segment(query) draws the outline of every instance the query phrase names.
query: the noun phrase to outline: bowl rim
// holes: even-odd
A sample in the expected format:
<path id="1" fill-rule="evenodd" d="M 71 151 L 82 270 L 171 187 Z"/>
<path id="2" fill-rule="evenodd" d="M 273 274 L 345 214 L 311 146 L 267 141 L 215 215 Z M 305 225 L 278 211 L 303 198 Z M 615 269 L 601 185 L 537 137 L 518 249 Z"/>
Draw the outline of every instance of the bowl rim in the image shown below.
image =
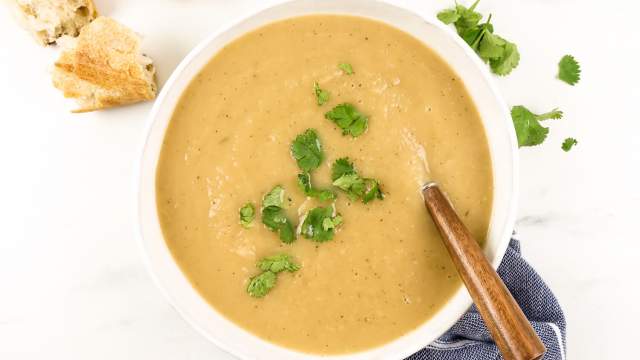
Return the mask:
<path id="1" fill-rule="evenodd" d="M 251 12 L 235 18 L 218 27 L 197 44 L 183 59 L 173 71 L 161 90 L 147 118 L 144 128 L 144 138 L 139 151 L 138 170 L 135 179 L 135 202 L 138 245 L 145 265 L 153 281 L 173 308 L 179 313 L 182 318 L 207 339 L 226 352 L 242 359 L 251 359 L 240 344 L 231 345 L 221 341 L 207 331 L 180 306 L 159 275 L 146 243 L 148 239 L 143 222 L 143 211 L 144 169 L 147 159 L 150 137 L 159 115 L 165 104 L 171 90 L 197 58 L 203 54 L 210 44 L 239 25 L 276 8 L 299 5 L 311 2 L 313 0 L 287 0 L 266 4 L 262 4 Z M 435 16 L 417 11 L 407 6 L 399 6 L 383 0 L 341 0 L 345 2 L 356 3 L 362 6 L 383 6 L 419 17 L 442 32 L 462 50 L 467 58 L 474 64 L 475 70 L 479 72 L 481 79 L 490 90 L 503 121 L 508 121 L 507 135 L 511 150 L 510 157 L 511 162 L 510 182 L 511 188 L 509 192 L 503 229 L 498 235 L 499 243 L 492 253 L 487 254 L 494 269 L 498 267 L 507 249 L 515 222 L 517 208 L 518 180 L 518 166 L 519 162 L 516 135 L 510 120 L 508 108 L 487 67 L 453 30 L 437 20 Z M 272 348 L 273 353 L 287 355 L 281 359 L 308 358 L 336 359 L 368 359 L 374 351 L 386 348 L 409 334 L 404 335 L 387 343 L 354 353 L 331 355 L 308 354 L 262 339 L 228 319 L 214 307 L 207 304 L 213 312 L 221 317 L 234 327 Z M 378 358 L 405 358 L 436 339 L 454 324 L 472 304 L 472 300 L 462 285 L 439 311 L 443 312 L 455 298 L 460 304 L 453 310 L 456 314 L 431 332 L 439 334 L 434 338 L 425 340 L 419 348 L 398 349 L 391 355 L 387 353 Z M 377 20 L 396 28 L 399 26 L 375 17 L 338 11 L 332 12 L 317 11 L 309 13 L 358 16 Z M 261 26 L 287 18 L 295 18 L 305 14 L 296 14 L 265 22 Z M 433 317 L 408 333 L 413 333 L 432 321 Z M 249 32 L 245 31 L 232 38 L 228 43 Z M 158 240 L 166 246 L 164 237 L 160 236 Z M 171 257 L 173 264 L 178 268 L 176 261 Z M 487 132 L 485 120 L 482 125 Z M 179 270 L 186 282 L 186 276 Z M 491 153 L 492 163 L 495 157 Z M 212 55 L 218 54 L 219 48 Z M 495 168 L 492 172 L 495 178 Z M 155 170 L 153 176 L 155 182 Z"/>

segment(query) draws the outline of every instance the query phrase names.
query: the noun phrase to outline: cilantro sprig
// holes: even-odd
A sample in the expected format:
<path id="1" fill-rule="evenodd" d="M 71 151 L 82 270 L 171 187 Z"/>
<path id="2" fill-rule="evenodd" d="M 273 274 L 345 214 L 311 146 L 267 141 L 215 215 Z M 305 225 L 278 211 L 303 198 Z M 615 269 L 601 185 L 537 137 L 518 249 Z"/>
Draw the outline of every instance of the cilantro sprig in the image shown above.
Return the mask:
<path id="1" fill-rule="evenodd" d="M 283 271 L 294 272 L 300 269 L 300 266 L 294 262 L 292 257 L 287 254 L 283 253 L 261 259 L 257 264 L 258 268 L 263 271 L 270 271 L 276 273 Z"/>
<path id="2" fill-rule="evenodd" d="M 252 223 L 254 219 L 255 215 L 255 206 L 251 203 L 249 202 L 242 206 L 239 211 L 240 223 L 244 228 L 248 228 L 252 227 Z"/>
<path id="3" fill-rule="evenodd" d="M 365 115 L 358 111 L 354 105 L 348 103 L 344 103 L 336 106 L 331 110 L 325 114 L 325 118 L 335 123 L 342 131 L 343 135 L 347 135 L 349 134 L 353 137 L 357 137 L 363 134 L 367 130 L 368 124 L 368 119 Z"/>
<path id="4" fill-rule="evenodd" d="M 284 189 L 282 186 L 278 185 L 263 197 L 262 208 L 262 221 L 264 225 L 272 231 L 278 233 L 281 241 L 288 244 L 293 242 L 296 238 L 293 224 L 286 215 L 284 207 Z"/>
<path id="5" fill-rule="evenodd" d="M 317 207 L 309 211 L 306 216 L 301 228 L 301 234 L 306 238 L 318 242 L 323 242 L 332 240 L 337 226 L 342 223 L 342 217 L 338 214 L 334 216 L 334 208 L 330 207 Z"/>
<path id="6" fill-rule="evenodd" d="M 361 199 L 363 203 L 367 203 L 375 199 L 383 200 L 384 196 L 379 183 L 377 180 L 370 178 L 362 178 L 357 172 L 352 162 L 347 157 L 336 160 L 332 166 L 332 172 L 331 177 L 334 185 L 346 193 L 352 200 Z"/>
<path id="7" fill-rule="evenodd" d="M 563 115 L 562 111 L 555 109 L 549 112 L 542 114 L 535 114 L 522 105 L 512 107 L 511 114 L 517 137 L 519 147 L 539 145 L 546 139 L 549 129 L 541 125 L 540 121 L 551 119 L 561 119 Z"/>
<path id="8" fill-rule="evenodd" d="M 298 175 L 297 179 L 298 181 L 298 185 L 301 190 L 306 196 L 319 199 L 321 201 L 327 201 L 336 199 L 336 194 L 330 190 L 324 189 L 318 189 L 312 186 L 310 173 L 302 173 Z"/>
<path id="9" fill-rule="evenodd" d="M 264 297 L 275 285 L 277 280 L 276 274 L 270 271 L 266 271 L 261 273 L 258 275 L 251 278 L 247 287 L 247 291 L 250 296 L 258 298 Z"/>
<path id="10" fill-rule="evenodd" d="M 508 74 L 519 65 L 520 55 L 515 44 L 495 34 L 490 15 L 485 23 L 480 23 L 483 16 L 475 10 L 480 0 L 476 0 L 469 9 L 462 5 L 456 4 L 454 8 L 446 9 L 438 13 L 437 18 L 445 24 L 453 24 L 455 27 L 459 36 L 473 49 L 484 62 L 489 64 L 493 72 L 497 75 L 503 76 Z"/>
<path id="11" fill-rule="evenodd" d="M 296 161 L 298 166 L 305 172 L 309 172 L 319 167 L 324 157 L 324 154 L 321 143 L 317 134 L 314 129 L 307 129 L 304 133 L 298 135 L 292 143 L 290 149 L 292 155 Z"/>
<path id="12" fill-rule="evenodd" d="M 558 78 L 563 81 L 572 86 L 573 86 L 579 82 L 581 73 L 581 69 L 579 64 L 572 55 L 564 55 L 561 59 L 558 65 Z"/>
<path id="13" fill-rule="evenodd" d="M 251 297 L 262 298 L 276 285 L 277 279 L 277 274 L 283 271 L 294 272 L 300 269 L 300 266 L 294 262 L 291 256 L 287 254 L 280 254 L 263 258 L 256 265 L 263 272 L 251 278 L 250 279 L 246 290 Z"/>

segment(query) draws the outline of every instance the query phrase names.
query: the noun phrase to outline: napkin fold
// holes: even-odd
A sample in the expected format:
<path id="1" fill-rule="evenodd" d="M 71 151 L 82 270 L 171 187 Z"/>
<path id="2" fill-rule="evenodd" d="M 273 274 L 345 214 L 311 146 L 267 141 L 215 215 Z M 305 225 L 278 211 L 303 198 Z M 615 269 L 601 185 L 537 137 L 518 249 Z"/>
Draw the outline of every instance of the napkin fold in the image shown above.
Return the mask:
<path id="1" fill-rule="evenodd" d="M 498 269 L 498 273 L 544 343 L 548 350 L 542 360 L 566 360 L 566 324 L 563 312 L 556 298 L 542 279 L 528 263 L 522 258 L 519 241 L 513 238 Z M 406 360 L 494 360 L 502 358 L 496 346 L 477 309 L 474 304 L 463 316 L 458 322 L 441 337 L 420 351 L 411 356 Z"/>

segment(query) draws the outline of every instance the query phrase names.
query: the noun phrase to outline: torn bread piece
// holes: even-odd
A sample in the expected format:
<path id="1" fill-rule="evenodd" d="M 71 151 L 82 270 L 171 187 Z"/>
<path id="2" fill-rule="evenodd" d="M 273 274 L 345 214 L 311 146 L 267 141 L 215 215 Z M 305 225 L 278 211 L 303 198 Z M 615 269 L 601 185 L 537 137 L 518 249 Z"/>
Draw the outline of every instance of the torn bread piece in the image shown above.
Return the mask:
<path id="1" fill-rule="evenodd" d="M 53 75 L 53 85 L 63 92 L 65 97 L 76 99 L 80 107 L 72 112 L 86 112 L 153 99 L 156 95 L 155 69 L 150 58 L 140 53 L 140 37 L 132 31 L 114 20 L 106 17 L 99 17 L 82 29 L 78 38 L 64 38 L 62 44 L 65 48 L 55 64 Z"/>
<path id="2" fill-rule="evenodd" d="M 48 45 L 56 42 L 58 38 L 64 35 L 73 36 L 77 36 L 81 28 L 88 24 L 97 17 L 97 12 L 92 0 L 12 0 L 23 24 L 42 45 Z"/>

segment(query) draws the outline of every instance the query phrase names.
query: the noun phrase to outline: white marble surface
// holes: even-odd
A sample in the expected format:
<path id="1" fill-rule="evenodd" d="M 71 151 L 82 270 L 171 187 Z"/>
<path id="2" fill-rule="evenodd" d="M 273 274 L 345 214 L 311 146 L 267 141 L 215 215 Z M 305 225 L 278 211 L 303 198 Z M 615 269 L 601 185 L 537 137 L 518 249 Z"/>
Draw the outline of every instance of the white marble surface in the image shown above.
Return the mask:
<path id="1" fill-rule="evenodd" d="M 6 8 L 0 8 L 0 32 L 4 38 L 0 55 L 0 225 L 0 359 L 232 359 L 193 331 L 164 300 L 144 268 L 135 238 L 133 180 L 147 112 L 152 103 L 96 113 L 72 115 L 47 76 L 57 50 L 40 48 L 12 21 Z M 640 316 L 638 279 L 640 244 L 638 225 L 640 218 L 640 78 L 639 3 L 631 0 L 594 1 L 564 0 L 482 0 L 481 11 L 494 13 L 494 22 L 499 33 L 517 42 L 523 57 L 520 66 L 511 76 L 497 81 L 510 105 L 523 104 L 541 112 L 557 106 L 566 112 L 565 119 L 552 123 L 550 137 L 542 147 L 521 150 L 521 189 L 517 230 L 523 242 L 524 255 L 540 272 L 558 296 L 568 319 L 568 356 L 573 359 L 619 359 L 637 356 L 634 349 Z M 264 1 L 234 0 L 95 0 L 102 13 L 124 22 L 145 36 L 145 50 L 156 60 L 161 84 L 188 50 L 208 33 L 232 19 L 265 5 Z M 583 81 L 573 88 L 554 79 L 558 59 L 567 52 L 576 55 L 583 67 Z M 454 1 L 396 1 L 419 11 L 432 12 Z M 570 154 L 560 151 L 561 140 L 568 136 L 578 137 L 580 143 Z"/>

